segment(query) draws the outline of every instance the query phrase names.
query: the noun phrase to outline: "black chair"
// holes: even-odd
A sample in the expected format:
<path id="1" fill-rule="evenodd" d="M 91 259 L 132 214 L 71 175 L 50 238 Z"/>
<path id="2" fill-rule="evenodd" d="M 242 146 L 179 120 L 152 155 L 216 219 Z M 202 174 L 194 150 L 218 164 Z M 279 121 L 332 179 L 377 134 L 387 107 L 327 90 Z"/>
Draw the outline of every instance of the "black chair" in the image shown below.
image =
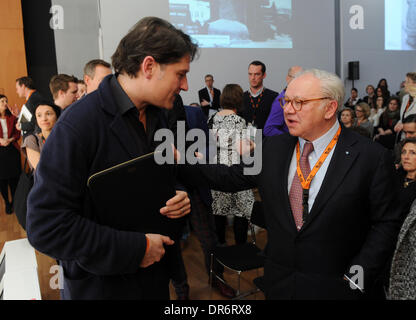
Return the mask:
<path id="1" fill-rule="evenodd" d="M 252 240 L 253 241 L 242 244 L 223 247 L 217 247 L 211 255 L 210 280 L 211 291 L 214 277 L 227 285 L 229 285 L 213 271 L 214 259 L 223 266 L 228 269 L 237 273 L 238 281 L 237 288 L 233 288 L 236 292 L 236 296 L 232 299 L 241 299 L 260 291 L 257 287 L 245 292 L 241 292 L 240 288 L 242 272 L 263 268 L 264 266 L 264 259 L 265 257 L 263 252 L 256 244 L 256 237 L 254 225 L 261 227 L 265 227 L 264 219 L 264 215 L 261 202 L 255 201 L 249 223 L 249 228 L 251 232 Z"/>

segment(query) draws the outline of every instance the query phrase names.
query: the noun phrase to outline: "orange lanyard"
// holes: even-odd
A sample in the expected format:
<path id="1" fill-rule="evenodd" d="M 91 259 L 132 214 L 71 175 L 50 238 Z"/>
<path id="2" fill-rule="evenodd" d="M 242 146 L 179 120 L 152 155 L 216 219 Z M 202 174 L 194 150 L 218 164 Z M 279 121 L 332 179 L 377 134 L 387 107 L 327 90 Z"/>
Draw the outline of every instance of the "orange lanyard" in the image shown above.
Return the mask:
<path id="1" fill-rule="evenodd" d="M 299 140 L 296 147 L 297 165 L 297 173 L 303 189 L 305 190 L 309 190 L 312 180 L 334 147 L 338 140 L 341 132 L 341 126 L 340 126 L 337 132 L 319 159 L 310 173 L 306 180 L 304 179 L 300 166 L 300 147 Z"/>
<path id="2" fill-rule="evenodd" d="M 32 93 L 36 91 L 37 90 L 34 90 L 30 91 L 29 95 L 26 101 L 27 102 L 32 94 L 34 94 Z"/>

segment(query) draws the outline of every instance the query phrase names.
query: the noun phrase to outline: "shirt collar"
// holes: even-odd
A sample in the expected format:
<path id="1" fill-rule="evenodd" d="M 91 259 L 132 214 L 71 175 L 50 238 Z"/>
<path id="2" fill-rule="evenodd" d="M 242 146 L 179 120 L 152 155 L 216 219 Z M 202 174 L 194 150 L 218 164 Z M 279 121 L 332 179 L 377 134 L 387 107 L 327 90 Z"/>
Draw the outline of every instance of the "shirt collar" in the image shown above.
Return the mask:
<path id="1" fill-rule="evenodd" d="M 263 85 L 260 90 L 258 90 L 256 94 L 253 94 L 251 90 L 251 86 L 249 89 L 249 92 L 251 96 L 255 98 L 256 97 L 260 95 L 264 90 L 265 89 Z"/>
<path id="2" fill-rule="evenodd" d="M 117 80 L 117 75 L 111 78 L 110 83 L 111 90 L 113 94 L 116 104 L 121 114 L 123 114 L 132 109 L 132 108 L 136 109 L 136 107 L 128 96 L 122 88 L 118 81 Z"/>
<path id="3" fill-rule="evenodd" d="M 314 141 L 312 143 L 314 148 L 314 152 L 318 155 L 320 156 L 325 150 L 337 132 L 338 129 L 340 125 L 337 119 L 335 123 L 324 135 L 323 135 Z M 306 140 L 300 137 L 299 138 L 300 148 L 301 153 L 303 151 L 303 147 L 306 141 Z"/>

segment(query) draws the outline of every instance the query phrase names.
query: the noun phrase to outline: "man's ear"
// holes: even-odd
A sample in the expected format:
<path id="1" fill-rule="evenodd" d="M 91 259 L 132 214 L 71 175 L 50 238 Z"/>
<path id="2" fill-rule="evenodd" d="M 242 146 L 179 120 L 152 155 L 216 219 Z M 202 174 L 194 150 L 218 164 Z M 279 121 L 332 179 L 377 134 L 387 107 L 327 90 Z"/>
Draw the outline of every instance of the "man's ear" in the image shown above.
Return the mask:
<path id="1" fill-rule="evenodd" d="M 267 76 L 266 72 L 264 72 L 263 77 L 264 80 Z"/>
<path id="2" fill-rule="evenodd" d="M 325 119 L 328 119 L 326 120 L 333 118 L 333 116 L 337 113 L 338 109 L 338 102 L 335 100 L 331 100 L 329 104 L 326 106 Z"/>
<path id="3" fill-rule="evenodd" d="M 153 57 L 151 56 L 146 56 L 143 61 L 141 65 L 140 70 L 142 72 L 146 79 L 151 79 L 155 71 L 157 64 L 157 63 Z"/>
<path id="4" fill-rule="evenodd" d="M 91 78 L 87 75 L 84 75 L 83 79 L 86 86 L 88 86 L 90 82 Z"/>

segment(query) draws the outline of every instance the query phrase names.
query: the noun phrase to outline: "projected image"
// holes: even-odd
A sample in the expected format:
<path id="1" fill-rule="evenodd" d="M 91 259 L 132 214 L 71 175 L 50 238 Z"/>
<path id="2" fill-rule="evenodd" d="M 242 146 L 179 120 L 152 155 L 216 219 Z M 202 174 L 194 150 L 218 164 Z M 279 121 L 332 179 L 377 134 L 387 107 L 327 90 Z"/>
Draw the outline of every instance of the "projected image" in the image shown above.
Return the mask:
<path id="1" fill-rule="evenodd" d="M 416 50 L 416 0 L 385 0 L 385 50 Z"/>
<path id="2" fill-rule="evenodd" d="M 178 0 L 169 0 L 170 19 L 171 23 L 191 36 L 197 41 L 200 47 L 212 48 L 292 48 L 292 41 L 290 24 L 292 19 L 292 0 Z"/>

